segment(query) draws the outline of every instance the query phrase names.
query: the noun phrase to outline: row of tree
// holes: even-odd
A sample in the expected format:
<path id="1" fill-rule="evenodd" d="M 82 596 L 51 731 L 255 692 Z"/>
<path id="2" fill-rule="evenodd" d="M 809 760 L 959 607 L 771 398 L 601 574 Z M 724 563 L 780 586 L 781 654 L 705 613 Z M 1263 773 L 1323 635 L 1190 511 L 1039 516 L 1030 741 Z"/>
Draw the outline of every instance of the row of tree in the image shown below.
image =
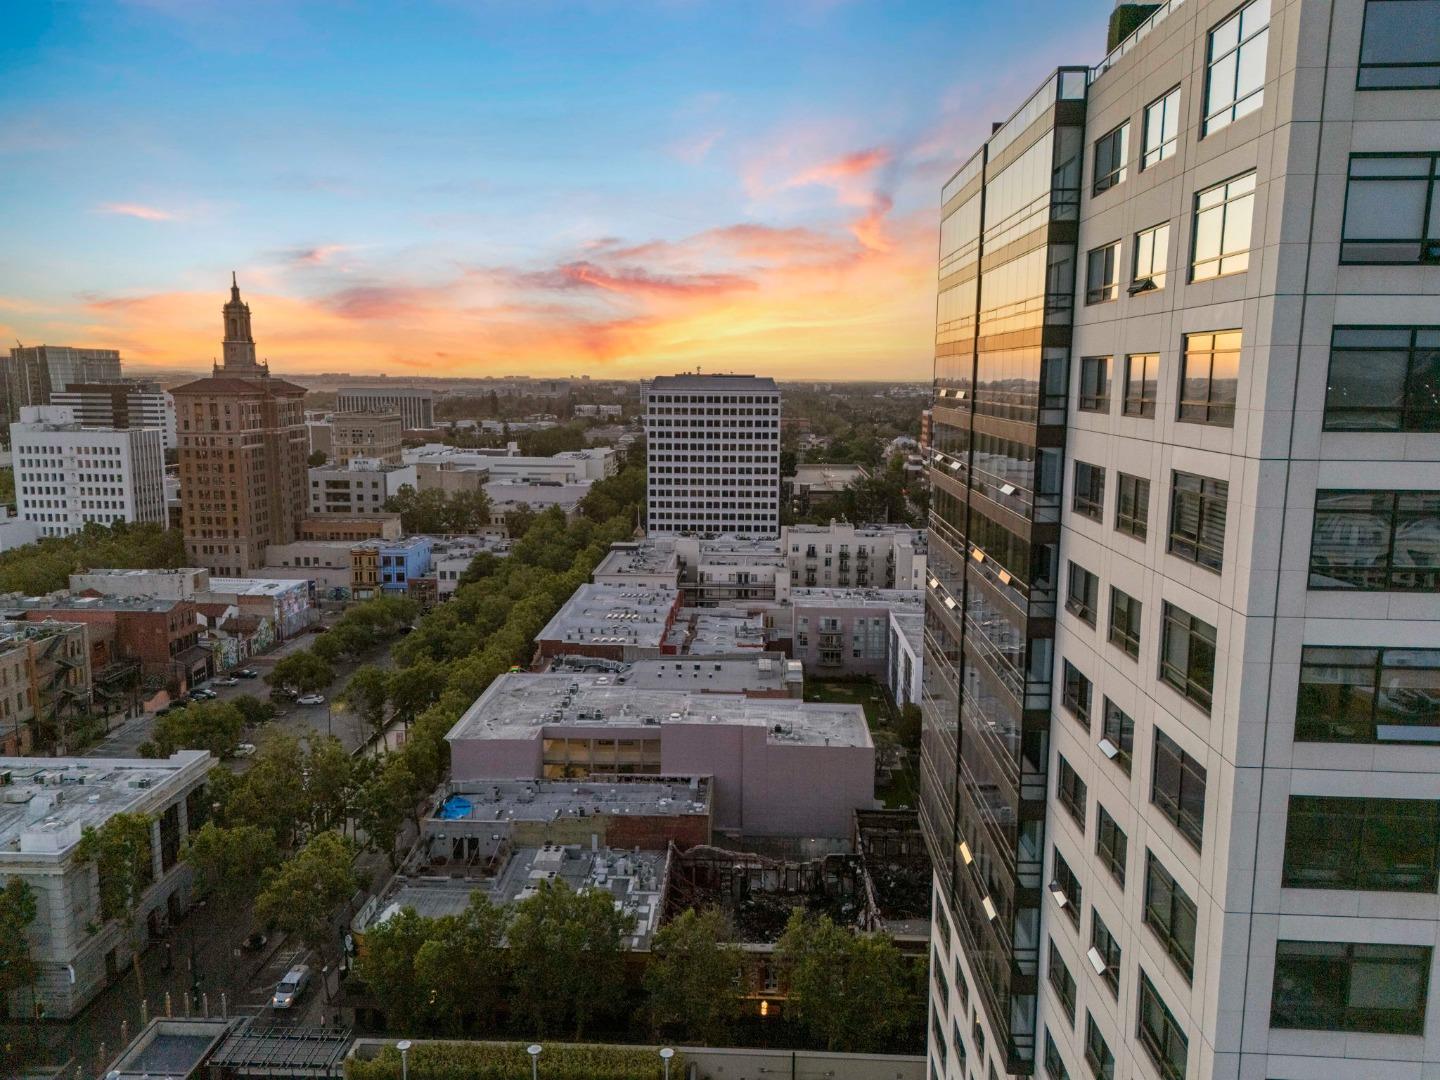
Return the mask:
<path id="1" fill-rule="evenodd" d="M 419 491 L 406 483 L 384 503 L 387 511 L 401 514 L 402 528 L 406 534 L 460 534 L 473 532 L 489 524 L 491 519 L 491 502 L 484 489 L 450 494 L 434 489 Z"/>
<path id="2" fill-rule="evenodd" d="M 40 595 L 67 587 L 70 574 L 94 566 L 155 569 L 175 568 L 186 564 L 183 537 L 181 530 L 171 530 L 154 523 L 122 523 L 109 527 L 89 522 L 81 531 L 66 537 L 48 538 L 0 553 L 0 592 L 21 592 L 27 595 Z"/>

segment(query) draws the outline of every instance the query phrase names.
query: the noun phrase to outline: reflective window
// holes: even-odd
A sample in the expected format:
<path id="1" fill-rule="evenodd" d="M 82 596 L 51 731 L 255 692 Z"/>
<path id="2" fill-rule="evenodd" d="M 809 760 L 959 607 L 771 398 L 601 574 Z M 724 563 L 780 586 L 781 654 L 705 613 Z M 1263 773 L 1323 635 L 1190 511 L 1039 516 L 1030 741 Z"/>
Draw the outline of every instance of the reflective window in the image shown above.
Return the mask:
<path id="1" fill-rule="evenodd" d="M 1180 87 L 1177 86 L 1145 107 L 1141 167 L 1142 171 L 1175 154 L 1178 144 L 1178 134 L 1180 123 Z"/>
<path id="2" fill-rule="evenodd" d="M 1084 462 L 1076 461 L 1074 471 L 1074 489 L 1072 503 L 1072 508 L 1075 512 L 1099 521 L 1103 521 L 1104 507 L 1104 491 L 1105 469 Z"/>
<path id="3" fill-rule="evenodd" d="M 1424 1035 L 1432 949 L 1427 946 L 1281 940 L 1277 942 L 1271 1020 L 1274 1028 Z"/>
<path id="4" fill-rule="evenodd" d="M 1437 885 L 1437 854 L 1440 850 L 1440 802 L 1432 800 L 1334 797 L 1290 795 L 1282 884 L 1297 888 L 1434 892 Z"/>
<path id="5" fill-rule="evenodd" d="M 1053 939 L 1049 939 L 1048 980 L 1072 1025 L 1075 1017 L 1076 997 L 1076 983 Z"/>
<path id="6" fill-rule="evenodd" d="M 1209 33 L 1204 117 L 1202 123 L 1202 136 L 1215 132 L 1259 108 L 1262 104 L 1270 8 L 1269 0 L 1253 0 L 1214 28 Z"/>
<path id="7" fill-rule="evenodd" d="M 1158 378 L 1159 354 L 1130 354 L 1126 359 L 1125 395 L 1122 404 L 1122 414 L 1130 416 L 1153 417 L 1155 412 Z"/>
<path id="8" fill-rule="evenodd" d="M 1185 349 L 1182 364 L 1178 418 L 1183 422 L 1201 423 L 1227 427 L 1233 426 L 1238 383 L 1241 340 L 1241 331 L 1190 334 L 1185 336 Z"/>
<path id="9" fill-rule="evenodd" d="M 1057 799 L 1068 812 L 1083 833 L 1086 826 L 1086 811 L 1087 785 L 1063 755 L 1058 755 L 1057 776 Z"/>
<path id="10" fill-rule="evenodd" d="M 1307 646 L 1303 649 L 1297 698 L 1295 740 L 1365 743 L 1440 743 L 1440 649 Z"/>
<path id="11" fill-rule="evenodd" d="M 1440 153 L 1351 154 L 1340 258 L 1341 263 L 1404 264 L 1440 262 L 1440 212 L 1437 208 L 1437 180 L 1440 176 Z"/>
<path id="12" fill-rule="evenodd" d="M 1126 875 L 1126 863 L 1128 843 L 1127 837 L 1103 805 L 1097 804 L 1097 831 L 1096 852 L 1097 856 L 1119 886 L 1124 887 Z"/>
<path id="13" fill-rule="evenodd" d="M 1357 85 L 1359 89 L 1440 89 L 1440 0 L 1367 0 Z"/>
<path id="14" fill-rule="evenodd" d="M 1131 658 L 1139 658 L 1142 606 L 1140 602 L 1117 588 L 1111 587 L 1111 594 L 1109 632 L 1109 641 L 1120 648 Z"/>
<path id="15" fill-rule="evenodd" d="M 1168 222 L 1138 232 L 1135 236 L 1132 277 L 1129 291 L 1131 295 L 1162 288 L 1165 284 L 1170 227 Z"/>
<path id="16" fill-rule="evenodd" d="M 1080 411 L 1106 412 L 1109 408 L 1110 400 L 1110 386 L 1109 377 L 1110 357 L 1082 357 L 1080 364 L 1080 385 L 1077 406 Z"/>
<path id="17" fill-rule="evenodd" d="M 1248 270 L 1256 178 L 1252 172 L 1198 192 L 1195 197 L 1191 273 L 1192 281 L 1202 281 Z"/>
<path id="18" fill-rule="evenodd" d="M 1061 1057 L 1058 1049 L 1048 1029 L 1045 1036 L 1044 1053 L 1044 1064 L 1047 1080 L 1070 1080 L 1070 1075 Z M 1070 1018 L 1073 1024 L 1073 1013 Z"/>
<path id="19" fill-rule="evenodd" d="M 1118 997 L 1119 980 L 1122 951 L 1117 941 L 1104 922 L 1098 911 L 1092 907 L 1092 921 L 1091 948 L 1103 965 L 1102 970 L 1098 973 L 1113 995 Z"/>
<path id="20" fill-rule="evenodd" d="M 1069 661 L 1065 659 L 1063 666 L 1062 704 L 1088 729 L 1092 699 L 1093 686 L 1090 680 L 1085 676 Z"/>
<path id="21" fill-rule="evenodd" d="M 1051 896 L 1061 907 L 1078 930 L 1083 897 L 1080 883 L 1057 847 L 1053 850 Z"/>
<path id="22" fill-rule="evenodd" d="M 1115 526 L 1116 530 L 1140 540 L 1146 539 L 1148 528 L 1149 480 L 1123 473 L 1117 473 L 1117 505 Z"/>
<path id="23" fill-rule="evenodd" d="M 1133 754 L 1134 720 L 1107 697 L 1104 700 L 1104 708 L 1102 720 L 1102 738 L 1109 747 L 1101 746 L 1109 757 L 1113 749 L 1112 759 L 1127 775 L 1130 773 Z"/>
<path id="24" fill-rule="evenodd" d="M 1440 327 L 1412 326 L 1338 326 L 1333 329 L 1324 425 L 1328 431 L 1393 431 L 1440 432 Z"/>
<path id="25" fill-rule="evenodd" d="M 1072 560 L 1068 565 L 1068 589 L 1066 603 L 1066 609 L 1091 626 L 1095 626 L 1097 621 L 1099 578 Z"/>
<path id="26" fill-rule="evenodd" d="M 1115 1080 L 1115 1059 L 1092 1015 L 1087 1012 L 1085 1048 L 1085 1058 L 1096 1080 Z"/>
<path id="27" fill-rule="evenodd" d="M 1115 300 L 1118 295 L 1120 248 L 1120 241 L 1115 242 L 1092 250 L 1087 255 L 1086 304 L 1095 304 Z"/>
<path id="28" fill-rule="evenodd" d="M 1214 627 L 1187 613 L 1174 604 L 1164 603 L 1163 608 L 1160 678 L 1208 714 L 1211 708 L 1215 662 L 1216 632 Z"/>
<path id="29" fill-rule="evenodd" d="M 1173 472 L 1168 550 L 1172 554 L 1212 570 L 1220 571 L 1223 560 L 1228 482 L 1177 471 Z"/>
<path id="30" fill-rule="evenodd" d="M 1140 986 L 1137 1033 L 1140 1043 L 1165 1080 L 1185 1080 L 1188 1052 L 1188 1039 L 1181 1025 L 1167 1007 L 1142 968 L 1140 972 Z"/>
<path id="31" fill-rule="evenodd" d="M 1098 195 L 1125 180 L 1128 154 L 1128 144 L 1129 122 L 1127 121 L 1096 140 L 1094 152 L 1094 177 L 1093 194 Z"/>
<path id="32" fill-rule="evenodd" d="M 1152 852 L 1147 852 L 1146 883 L 1143 922 L 1155 934 L 1188 982 L 1193 978 L 1193 962 L 1195 951 L 1197 912 L 1195 903 L 1184 891 Z"/>
<path id="33" fill-rule="evenodd" d="M 1207 774 L 1206 769 L 1160 729 L 1155 728 L 1155 753 L 1150 800 L 1198 851 L 1201 847 Z"/>
<path id="34" fill-rule="evenodd" d="M 1352 589 L 1370 591 L 1410 591 L 1433 592 L 1440 589 L 1440 491 L 1346 491 L 1322 490 L 1317 493 L 1310 562 L 1310 588 L 1315 589 Z"/>

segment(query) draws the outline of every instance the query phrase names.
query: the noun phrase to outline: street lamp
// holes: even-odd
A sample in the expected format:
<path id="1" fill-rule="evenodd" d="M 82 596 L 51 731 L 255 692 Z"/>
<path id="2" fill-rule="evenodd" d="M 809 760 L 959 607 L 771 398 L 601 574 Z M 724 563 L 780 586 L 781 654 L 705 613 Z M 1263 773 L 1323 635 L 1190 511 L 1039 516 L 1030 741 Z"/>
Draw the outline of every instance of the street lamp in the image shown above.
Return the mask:
<path id="1" fill-rule="evenodd" d="M 664 1076 L 665 1080 L 669 1080 L 670 1074 L 670 1062 L 675 1054 L 674 1048 L 664 1047 L 659 1050 L 659 1055 L 663 1062 L 664 1066 Z"/>
<path id="2" fill-rule="evenodd" d="M 532 1067 L 532 1080 L 538 1080 L 538 1058 L 541 1053 L 543 1048 L 540 1044 L 530 1044 L 527 1048 L 527 1053 L 530 1055 Z"/>
<path id="3" fill-rule="evenodd" d="M 407 1039 L 403 1039 L 397 1042 L 396 1047 L 400 1054 L 402 1067 L 402 1080 L 408 1080 L 408 1053 L 412 1045 L 411 1041 Z"/>

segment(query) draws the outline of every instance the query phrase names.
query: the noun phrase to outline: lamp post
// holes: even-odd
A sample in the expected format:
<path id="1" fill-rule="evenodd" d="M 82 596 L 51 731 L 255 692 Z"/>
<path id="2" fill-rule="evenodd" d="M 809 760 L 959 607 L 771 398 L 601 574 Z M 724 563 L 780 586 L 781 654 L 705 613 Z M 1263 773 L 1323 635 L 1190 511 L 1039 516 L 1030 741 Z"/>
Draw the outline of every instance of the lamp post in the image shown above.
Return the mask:
<path id="1" fill-rule="evenodd" d="M 408 1080 L 408 1053 L 412 1044 L 409 1039 L 404 1039 L 397 1042 L 396 1047 L 400 1054 L 402 1067 L 402 1080 Z"/>
<path id="2" fill-rule="evenodd" d="M 530 1055 L 532 1067 L 532 1080 L 538 1080 L 538 1058 L 541 1053 L 543 1048 L 540 1044 L 530 1044 L 527 1048 L 527 1053 Z"/>
<path id="3" fill-rule="evenodd" d="M 659 1055 L 663 1062 L 664 1068 L 664 1080 L 669 1080 L 670 1076 L 670 1063 L 675 1054 L 674 1048 L 664 1047 L 659 1050 Z"/>

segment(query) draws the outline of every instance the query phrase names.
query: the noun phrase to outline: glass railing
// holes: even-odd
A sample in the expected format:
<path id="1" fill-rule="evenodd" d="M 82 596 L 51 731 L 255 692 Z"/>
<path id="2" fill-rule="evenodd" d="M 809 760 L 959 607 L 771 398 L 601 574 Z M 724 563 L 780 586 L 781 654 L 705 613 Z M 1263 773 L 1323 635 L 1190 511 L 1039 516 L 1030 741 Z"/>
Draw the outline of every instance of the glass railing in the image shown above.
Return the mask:
<path id="1" fill-rule="evenodd" d="M 1183 4 L 1184 0 L 1170 0 L 1164 3 L 1121 42 L 1097 65 L 1089 70 L 1089 82 L 1093 83 L 1123 57 L 1131 51 L 1164 19 L 1174 10 Z"/>

